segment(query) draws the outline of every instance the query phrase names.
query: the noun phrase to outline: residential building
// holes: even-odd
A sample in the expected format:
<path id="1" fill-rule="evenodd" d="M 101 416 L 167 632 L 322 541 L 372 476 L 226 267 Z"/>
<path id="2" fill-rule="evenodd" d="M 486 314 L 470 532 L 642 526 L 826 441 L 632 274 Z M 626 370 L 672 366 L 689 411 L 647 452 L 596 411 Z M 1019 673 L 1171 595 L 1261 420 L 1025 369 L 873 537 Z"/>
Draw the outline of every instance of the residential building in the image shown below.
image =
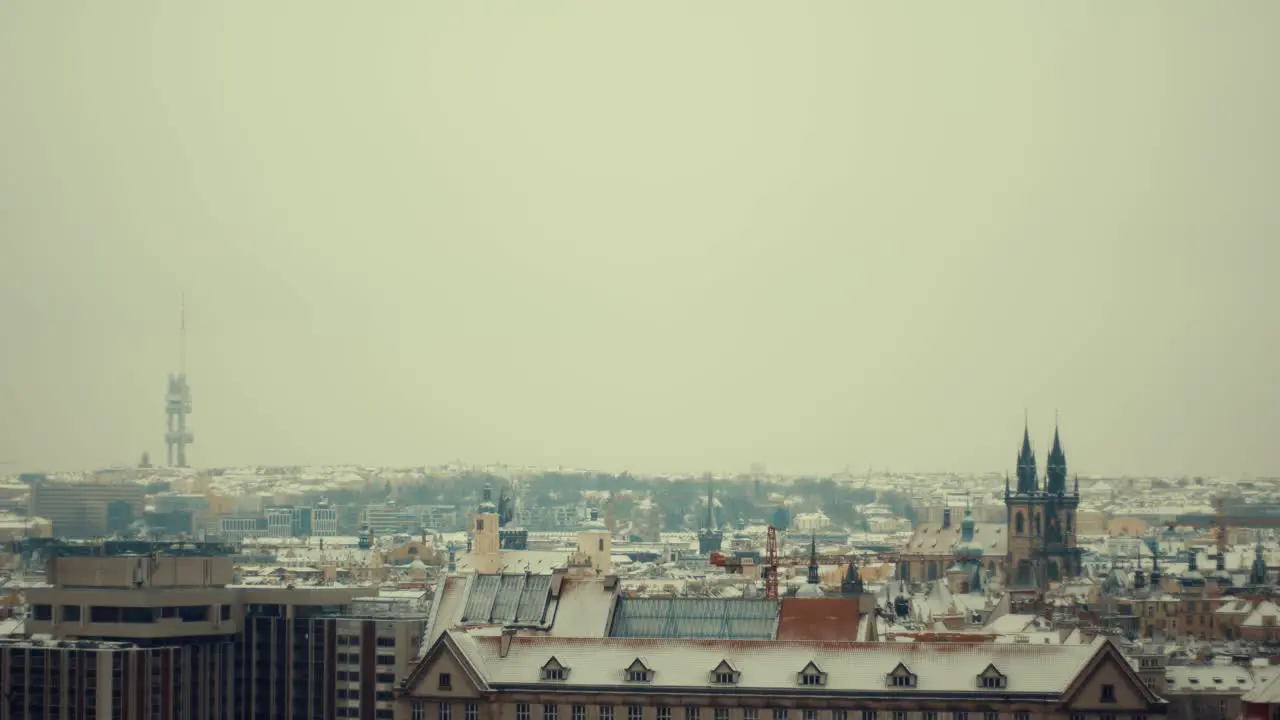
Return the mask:
<path id="1" fill-rule="evenodd" d="M 111 534 L 113 525 L 127 525 L 143 517 L 146 487 L 132 482 L 67 482 L 52 480 L 42 480 L 32 485 L 29 515 L 51 521 L 53 536 L 68 538 L 84 538 L 103 537 Z"/>

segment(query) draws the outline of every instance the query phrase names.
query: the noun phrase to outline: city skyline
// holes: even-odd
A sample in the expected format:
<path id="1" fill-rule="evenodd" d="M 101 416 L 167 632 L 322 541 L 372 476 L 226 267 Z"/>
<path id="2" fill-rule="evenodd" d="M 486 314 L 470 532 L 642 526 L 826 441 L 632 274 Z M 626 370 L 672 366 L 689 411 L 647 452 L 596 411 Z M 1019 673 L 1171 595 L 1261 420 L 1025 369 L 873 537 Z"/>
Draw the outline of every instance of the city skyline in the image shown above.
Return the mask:
<path id="1" fill-rule="evenodd" d="M 1211 7 L 1180 3 L 936 6 L 925 23 L 909 8 L 820 3 L 798 8 L 736 2 L 728 14 L 685 5 L 583 6 L 547 0 L 534 7 L 409 6 L 377 12 L 281 2 L 248 24 L 234 8 L 10 5 L 0 26 L 0 95 L 10 99 L 0 153 L 0 472 L 88 468 L 164 457 L 164 381 L 177 365 L 175 307 L 185 291 L 189 323 L 187 374 L 197 403 L 191 465 L 439 464 L 453 460 L 654 472 L 742 472 L 758 461 L 779 472 L 1012 471 L 1025 408 L 1042 461 L 1058 410 L 1072 471 L 1085 475 L 1280 475 L 1280 375 L 1274 370 L 1280 305 L 1270 299 L 1280 213 L 1271 196 L 1280 182 L 1280 86 L 1271 79 L 1280 6 Z M 278 41 L 303 16 L 309 32 Z"/>

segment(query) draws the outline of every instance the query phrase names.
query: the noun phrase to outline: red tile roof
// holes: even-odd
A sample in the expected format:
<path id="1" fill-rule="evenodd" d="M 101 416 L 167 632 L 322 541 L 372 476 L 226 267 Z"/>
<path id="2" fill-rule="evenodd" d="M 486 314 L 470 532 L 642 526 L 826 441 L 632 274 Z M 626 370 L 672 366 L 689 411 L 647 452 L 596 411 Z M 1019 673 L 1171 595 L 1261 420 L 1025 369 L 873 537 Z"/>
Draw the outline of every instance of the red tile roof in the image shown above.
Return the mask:
<path id="1" fill-rule="evenodd" d="M 855 641 L 860 620 L 859 598 L 786 598 L 781 601 L 780 616 L 776 639 L 783 641 L 790 640 L 813 641 Z"/>

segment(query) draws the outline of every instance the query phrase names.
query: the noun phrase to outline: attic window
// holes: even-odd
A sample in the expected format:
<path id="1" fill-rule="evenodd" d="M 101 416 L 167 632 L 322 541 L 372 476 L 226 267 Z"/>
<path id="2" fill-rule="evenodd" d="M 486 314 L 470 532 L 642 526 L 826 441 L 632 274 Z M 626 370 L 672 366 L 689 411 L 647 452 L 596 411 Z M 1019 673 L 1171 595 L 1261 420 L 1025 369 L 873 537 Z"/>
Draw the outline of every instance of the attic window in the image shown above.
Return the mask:
<path id="1" fill-rule="evenodd" d="M 811 687 L 820 687 L 826 685 L 827 678 L 827 674 L 815 661 L 810 661 L 797 675 L 797 683 L 802 686 Z"/>
<path id="2" fill-rule="evenodd" d="M 1007 677 L 992 664 L 987 666 L 985 670 L 977 676 L 978 687 L 984 689 L 1003 689 L 1007 688 Z"/>
<path id="3" fill-rule="evenodd" d="M 562 681 L 566 680 L 570 670 L 557 660 L 553 655 L 541 669 L 541 679 L 545 681 Z"/>
<path id="4" fill-rule="evenodd" d="M 888 687 L 901 688 L 913 688 L 917 687 L 917 676 L 906 667 L 904 663 L 899 663 L 886 677 L 886 683 Z"/>
<path id="5" fill-rule="evenodd" d="M 647 683 L 652 682 L 654 673 L 640 658 L 636 658 L 631 665 L 626 668 L 625 674 L 627 682 L 638 683 Z"/>
<path id="6" fill-rule="evenodd" d="M 711 683 L 717 685 L 735 685 L 739 682 L 741 674 L 739 670 L 731 663 L 726 658 L 710 672 L 710 679 Z"/>

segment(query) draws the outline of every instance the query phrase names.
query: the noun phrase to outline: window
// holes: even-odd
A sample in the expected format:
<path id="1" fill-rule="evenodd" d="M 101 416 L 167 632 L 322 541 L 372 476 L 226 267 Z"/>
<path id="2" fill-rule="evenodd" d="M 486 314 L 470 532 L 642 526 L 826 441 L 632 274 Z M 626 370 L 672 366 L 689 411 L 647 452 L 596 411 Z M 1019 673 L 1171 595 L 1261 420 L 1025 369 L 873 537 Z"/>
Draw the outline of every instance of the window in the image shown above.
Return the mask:
<path id="1" fill-rule="evenodd" d="M 442 702 L 438 704 L 437 720 L 451 720 L 451 704 L 447 702 Z"/>
<path id="2" fill-rule="evenodd" d="M 586 709 L 585 705 L 579 704 L 573 704 L 571 711 L 571 720 L 586 720 Z"/>
<path id="3" fill-rule="evenodd" d="M 821 686 L 825 685 L 827 674 L 815 662 L 811 661 L 798 673 L 798 683 L 802 686 Z"/>
<path id="4" fill-rule="evenodd" d="M 700 720 L 700 708 L 696 706 L 686 706 L 684 716 L 686 720 Z"/>
<path id="5" fill-rule="evenodd" d="M 62 613 L 62 620 L 69 622 L 78 622 L 81 618 L 81 607 L 77 605 L 66 605 L 61 607 Z"/>
<path id="6" fill-rule="evenodd" d="M 382 637 L 378 637 L 376 643 L 378 647 L 386 647 L 391 648 L 395 647 L 396 643 L 394 638 Z"/>
<path id="7" fill-rule="evenodd" d="M 1101 686 L 1100 701 L 1104 703 L 1116 703 L 1115 686 L 1112 684 L 1104 684 Z"/>
<path id="8" fill-rule="evenodd" d="M 924 720 L 938 720 L 938 713 L 935 711 L 924 711 L 922 714 Z"/>
<path id="9" fill-rule="evenodd" d="M 566 679 L 566 669 L 562 667 L 544 667 L 542 680 L 552 680 L 561 681 Z"/>
<path id="10" fill-rule="evenodd" d="M 380 655 L 382 654 L 376 656 L 376 661 L 378 665 L 395 665 L 395 657 L 392 655 Z"/>
<path id="11" fill-rule="evenodd" d="M 426 716 L 425 703 L 421 701 L 414 701 L 411 710 L 411 720 L 425 720 Z"/>
<path id="12" fill-rule="evenodd" d="M 599 720 L 613 720 L 614 716 L 614 710 L 613 706 L 607 705 L 602 705 L 599 709 Z"/>
<path id="13" fill-rule="evenodd" d="M 713 674 L 713 684 L 733 684 L 736 682 L 735 673 L 729 672 L 718 671 Z"/>
<path id="14" fill-rule="evenodd" d="M 451 690 L 451 675 L 448 673 L 440 673 L 438 677 L 438 690 Z"/>
<path id="15" fill-rule="evenodd" d="M 819 711 L 815 709 L 805 709 L 803 712 L 803 716 L 804 720 L 818 720 Z"/>
<path id="16" fill-rule="evenodd" d="M 558 705 L 554 704 L 543 704 L 543 720 L 557 720 L 558 716 Z"/>
<path id="17" fill-rule="evenodd" d="M 986 689 L 999 689 L 1005 687 L 1005 678 L 1001 676 L 984 676 L 980 678 L 980 687 Z"/>
<path id="18" fill-rule="evenodd" d="M 983 720 L 999 720 L 999 712 L 983 712 Z"/>
<path id="19" fill-rule="evenodd" d="M 900 675 L 891 677 L 891 686 L 896 687 L 910 687 L 912 684 L 910 676 Z"/>
<path id="20" fill-rule="evenodd" d="M 861 713 L 861 720 L 876 720 L 877 716 L 877 712 L 874 710 L 863 710 Z"/>
<path id="21" fill-rule="evenodd" d="M 1112 714 L 1099 714 L 1099 720 L 1116 720 L 1116 715 Z"/>
<path id="22" fill-rule="evenodd" d="M 832 713 L 832 720 L 848 720 L 848 712 L 844 710 L 833 710 Z"/>
<path id="23" fill-rule="evenodd" d="M 381 683 L 395 683 L 395 673 L 378 672 L 375 677 L 376 682 Z M 447 675 L 442 673 L 441 677 L 447 677 Z M 352 677 L 353 680 L 358 678 Z"/>
<path id="24" fill-rule="evenodd" d="M 629 705 L 627 708 L 627 720 L 643 720 L 643 707 L 639 705 Z"/>
<path id="25" fill-rule="evenodd" d="M 479 711 L 478 704 L 474 702 L 467 702 L 464 707 L 464 720 L 479 720 Z"/>
<path id="26" fill-rule="evenodd" d="M 671 707 L 667 706 L 658 706 L 656 710 L 656 716 L 657 720 L 672 720 L 672 714 Z"/>
<path id="27" fill-rule="evenodd" d="M 1031 720 L 1031 713 L 1026 711 L 1019 711 L 1014 713 L 1014 720 Z"/>
<path id="28" fill-rule="evenodd" d="M 652 678 L 652 671 L 639 667 L 628 668 L 626 677 L 628 682 L 650 682 Z"/>
<path id="29" fill-rule="evenodd" d="M 964 711 L 954 711 L 952 714 L 952 720 L 968 720 L 968 712 Z"/>
<path id="30" fill-rule="evenodd" d="M 893 711 L 893 720 L 907 720 L 908 713 L 905 711 Z"/>
<path id="31" fill-rule="evenodd" d="M 713 712 L 714 720 L 729 720 L 729 708 L 715 708 Z"/>
<path id="32" fill-rule="evenodd" d="M 375 711 L 375 720 L 394 720 L 394 710 L 387 708 L 377 708 Z"/>
<path id="33" fill-rule="evenodd" d="M 787 710 L 782 708 L 774 708 L 772 712 L 773 720 L 787 720 Z"/>
<path id="34" fill-rule="evenodd" d="M 517 720 L 530 720 L 531 715 L 529 703 L 516 703 L 516 716 Z"/>
<path id="35" fill-rule="evenodd" d="M 759 716 L 759 712 L 757 708 L 742 708 L 743 716 L 743 720 L 758 720 Z"/>
<path id="36" fill-rule="evenodd" d="M 393 693 L 390 691 L 384 691 L 375 691 L 375 701 L 381 701 L 390 702 L 394 700 Z"/>
<path id="37" fill-rule="evenodd" d="M 1071 716 L 1071 720 L 1085 720 L 1085 715 L 1081 714 L 1072 714 Z"/>

